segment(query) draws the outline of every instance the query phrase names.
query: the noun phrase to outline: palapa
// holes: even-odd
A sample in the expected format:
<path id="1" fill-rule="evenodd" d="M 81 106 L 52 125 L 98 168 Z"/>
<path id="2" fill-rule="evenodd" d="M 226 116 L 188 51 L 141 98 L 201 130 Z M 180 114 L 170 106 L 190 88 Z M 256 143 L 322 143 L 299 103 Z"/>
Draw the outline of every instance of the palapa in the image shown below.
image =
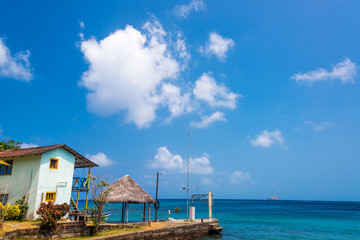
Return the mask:
<path id="1" fill-rule="evenodd" d="M 135 180 L 133 180 L 130 176 L 126 175 L 126 176 L 122 177 L 109 187 L 108 190 L 107 202 L 114 203 L 120 203 L 118 202 L 127 203 L 136 203 L 134 204 L 143 203 L 156 203 L 156 201 L 142 188 L 137 184 Z"/>

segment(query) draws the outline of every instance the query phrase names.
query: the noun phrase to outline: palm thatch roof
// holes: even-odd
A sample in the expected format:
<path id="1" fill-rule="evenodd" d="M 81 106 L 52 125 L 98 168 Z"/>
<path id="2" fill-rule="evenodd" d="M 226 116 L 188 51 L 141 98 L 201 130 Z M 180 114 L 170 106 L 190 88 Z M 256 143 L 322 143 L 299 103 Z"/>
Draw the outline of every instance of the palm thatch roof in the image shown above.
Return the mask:
<path id="1" fill-rule="evenodd" d="M 134 203 L 155 203 L 155 200 L 142 188 L 137 184 L 135 180 L 130 177 L 131 176 L 125 175 L 127 176 L 122 177 L 109 187 L 109 192 L 107 198 L 108 202 L 113 203 L 125 202 Z"/>

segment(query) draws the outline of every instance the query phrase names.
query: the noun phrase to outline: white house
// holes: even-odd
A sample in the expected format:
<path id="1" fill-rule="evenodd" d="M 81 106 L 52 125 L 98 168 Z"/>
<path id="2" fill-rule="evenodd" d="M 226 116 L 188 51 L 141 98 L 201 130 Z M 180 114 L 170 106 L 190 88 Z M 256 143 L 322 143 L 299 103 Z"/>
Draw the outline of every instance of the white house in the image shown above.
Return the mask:
<path id="1" fill-rule="evenodd" d="M 55 145 L 32 148 L 9 150 L 0 152 L 0 159 L 4 164 L 0 164 L 0 200 L 4 203 L 14 204 L 16 200 L 20 199 L 26 195 L 29 207 L 26 218 L 31 220 L 37 218 L 36 212 L 42 202 L 52 201 L 56 204 L 66 203 L 70 204 L 71 194 L 72 191 L 84 191 L 88 192 L 90 168 L 99 166 L 64 144 Z M 89 168 L 89 175 L 85 178 L 74 178 L 74 168 Z"/>

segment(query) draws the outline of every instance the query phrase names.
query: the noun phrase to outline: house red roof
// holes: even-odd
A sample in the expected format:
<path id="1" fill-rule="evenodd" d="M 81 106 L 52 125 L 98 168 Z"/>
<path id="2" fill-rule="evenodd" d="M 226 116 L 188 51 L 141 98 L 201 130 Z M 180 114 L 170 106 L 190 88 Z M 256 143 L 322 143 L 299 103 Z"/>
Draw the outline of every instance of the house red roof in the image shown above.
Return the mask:
<path id="1" fill-rule="evenodd" d="M 75 156 L 75 168 L 92 167 L 98 167 L 98 165 L 83 156 L 64 144 L 58 144 L 56 145 L 44 146 L 40 147 L 30 148 L 18 149 L 8 150 L 1 152 L 0 153 L 0 159 L 11 158 L 20 157 L 41 155 L 43 153 L 59 148 L 65 149 L 66 150 Z"/>

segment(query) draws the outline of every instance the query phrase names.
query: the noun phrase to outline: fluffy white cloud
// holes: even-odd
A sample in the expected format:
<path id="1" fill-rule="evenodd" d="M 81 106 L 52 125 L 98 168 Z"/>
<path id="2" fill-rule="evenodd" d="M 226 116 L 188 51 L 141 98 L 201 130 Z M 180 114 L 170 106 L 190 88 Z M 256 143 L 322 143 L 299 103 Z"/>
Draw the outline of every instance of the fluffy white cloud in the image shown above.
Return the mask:
<path id="1" fill-rule="evenodd" d="M 229 49 L 234 47 L 235 45 L 234 41 L 232 39 L 228 38 L 224 38 L 216 32 L 212 32 L 211 34 L 210 32 L 209 40 L 206 44 L 205 48 L 200 48 L 200 52 L 202 52 L 210 55 L 214 55 L 218 57 L 222 62 L 226 59 L 227 55 L 226 55 Z"/>
<path id="2" fill-rule="evenodd" d="M 179 5 L 175 7 L 175 12 L 177 16 L 185 18 L 189 15 L 189 13 L 193 11 L 198 12 L 202 10 L 206 9 L 206 6 L 203 0 L 193 0 L 187 5 Z"/>
<path id="3" fill-rule="evenodd" d="M 333 122 L 325 122 L 317 123 L 310 121 L 306 121 L 305 124 L 311 127 L 312 127 L 313 131 L 317 132 L 324 131 L 335 126 L 336 124 Z"/>
<path id="4" fill-rule="evenodd" d="M 173 118 L 177 117 L 181 115 L 185 112 L 189 112 L 193 111 L 193 109 L 191 105 L 191 93 L 186 93 L 182 95 L 181 92 L 180 88 L 175 86 L 171 84 L 164 84 L 162 85 L 161 94 L 162 102 L 166 105 L 167 105 L 171 115 L 171 116 L 166 120 L 169 121 Z"/>
<path id="5" fill-rule="evenodd" d="M 342 81 L 342 83 L 348 83 L 346 82 L 354 83 L 354 78 L 356 74 L 356 64 L 353 62 L 348 58 L 345 59 L 345 60 L 341 62 L 336 64 L 331 71 L 321 68 L 306 73 L 300 74 L 302 73 L 295 74 L 290 78 L 293 79 L 297 82 L 306 82 L 311 84 L 312 83 L 316 81 L 322 81 L 333 80 L 338 79 Z"/>
<path id="6" fill-rule="evenodd" d="M 218 85 L 213 77 L 206 73 L 204 73 L 195 83 L 195 88 L 193 89 L 193 93 L 196 99 L 201 100 L 207 103 L 213 107 L 224 107 L 232 109 L 235 109 L 237 100 L 241 95 L 231 92 L 222 84 Z"/>
<path id="7" fill-rule="evenodd" d="M 107 157 L 104 153 L 98 152 L 100 153 L 98 153 L 94 155 L 86 154 L 86 158 L 87 158 L 93 162 L 99 165 L 100 166 L 108 166 L 114 163 L 113 162 L 113 161 Z"/>
<path id="8" fill-rule="evenodd" d="M 32 148 L 39 147 L 39 145 L 31 143 L 27 144 L 29 143 L 22 143 L 21 145 L 21 149 L 28 148 Z"/>
<path id="9" fill-rule="evenodd" d="M 203 128 L 207 127 L 213 123 L 217 121 L 226 121 L 225 116 L 224 118 L 224 113 L 218 111 L 209 116 L 203 116 L 201 117 L 201 121 L 199 122 L 192 121 L 190 124 L 192 126 L 198 128 Z"/>
<path id="10" fill-rule="evenodd" d="M 150 167 L 152 168 L 168 170 L 172 171 L 177 170 L 182 170 L 184 166 L 184 163 L 182 158 L 180 155 L 176 155 L 172 154 L 165 146 L 163 147 L 159 147 L 158 150 L 157 154 L 155 155 L 154 160 L 150 162 Z"/>
<path id="11" fill-rule="evenodd" d="M 233 184 L 237 184 L 241 182 L 248 181 L 252 180 L 251 179 L 251 177 L 249 173 L 248 172 L 244 172 L 237 170 L 236 171 L 232 173 L 229 177 L 230 183 Z"/>
<path id="12" fill-rule="evenodd" d="M 80 46 L 81 50 L 89 64 L 89 69 L 83 73 L 80 84 L 89 90 L 87 97 L 87 105 L 89 112 L 104 116 L 124 114 L 126 122 L 133 123 L 140 128 L 149 127 L 157 117 L 157 111 L 161 109 L 167 109 L 171 115 L 165 119 L 166 123 L 184 114 L 197 110 L 201 110 L 201 102 L 209 105 L 214 108 L 223 107 L 232 109 L 236 108 L 236 102 L 240 95 L 232 92 L 223 84 L 217 84 L 214 78 L 205 73 L 195 82 L 195 89 L 183 90 L 187 87 L 180 87 L 175 85 L 179 73 L 185 69 L 186 63 L 191 57 L 187 50 L 185 42 L 179 32 L 175 35 L 167 33 L 156 19 L 152 19 L 144 24 L 141 31 L 127 25 L 125 29 L 115 31 L 99 41 L 93 38 L 85 40 L 82 35 Z M 205 127 L 215 121 L 225 121 L 222 113 L 218 112 L 210 116 L 201 118 L 203 123 L 193 123 L 199 127 Z M 175 37 L 176 41 L 171 40 L 171 36 Z"/>
<path id="13" fill-rule="evenodd" d="M 210 156 L 208 154 L 204 153 L 203 156 L 196 158 L 190 158 L 190 171 L 191 173 L 204 174 L 210 174 L 213 172 L 213 168 L 211 167 L 210 160 L 209 161 Z"/>
<path id="14" fill-rule="evenodd" d="M 284 140 L 282 136 L 282 132 L 280 130 L 276 130 L 271 132 L 269 132 L 266 130 L 265 130 L 259 135 L 257 135 L 255 139 L 251 139 L 250 142 L 255 146 L 265 147 L 269 147 L 275 144 L 278 144 L 286 149 L 286 147 L 284 144 Z"/>
<path id="15" fill-rule="evenodd" d="M 15 79 L 29 81 L 33 79 L 33 75 L 32 71 L 30 67 L 29 59 L 30 55 L 30 51 L 28 50 L 21 52 L 16 53 L 13 57 L 10 51 L 3 41 L 1 37 L 0 39 L 0 77 L 14 78 Z"/>
<path id="16" fill-rule="evenodd" d="M 154 20 L 144 24 L 142 32 L 128 25 L 125 29 L 116 31 L 100 41 L 93 39 L 86 40 L 81 43 L 81 50 L 89 64 L 89 70 L 83 74 L 81 84 L 87 88 L 90 92 L 87 96 L 87 102 L 89 111 L 105 116 L 107 116 L 124 112 L 126 121 L 135 123 L 140 128 L 149 126 L 156 118 L 156 110 L 165 103 L 161 100 L 168 99 L 167 90 L 174 91 L 175 87 L 170 85 L 163 86 L 167 80 L 176 78 L 181 68 L 180 63 L 174 58 L 172 53 L 166 40 L 166 33 L 158 21 Z M 185 109 L 185 103 L 179 102 L 180 106 L 174 105 L 177 100 L 173 100 L 169 105 L 172 116 L 178 116 L 181 109 Z M 163 96 L 159 92 L 161 87 L 165 95 Z M 184 101 L 189 97 L 183 96 Z M 185 49 L 180 47 L 180 51 Z"/>
<path id="17" fill-rule="evenodd" d="M 149 161 L 149 167 L 157 169 L 161 169 L 169 171 L 179 172 L 183 173 L 187 171 L 187 162 L 183 160 L 183 158 L 179 155 L 171 153 L 165 146 L 157 148 L 159 149 L 153 160 Z M 190 172 L 192 173 L 205 174 L 209 174 L 213 172 L 210 162 L 208 154 L 203 154 L 203 156 L 196 158 L 190 158 Z"/>

